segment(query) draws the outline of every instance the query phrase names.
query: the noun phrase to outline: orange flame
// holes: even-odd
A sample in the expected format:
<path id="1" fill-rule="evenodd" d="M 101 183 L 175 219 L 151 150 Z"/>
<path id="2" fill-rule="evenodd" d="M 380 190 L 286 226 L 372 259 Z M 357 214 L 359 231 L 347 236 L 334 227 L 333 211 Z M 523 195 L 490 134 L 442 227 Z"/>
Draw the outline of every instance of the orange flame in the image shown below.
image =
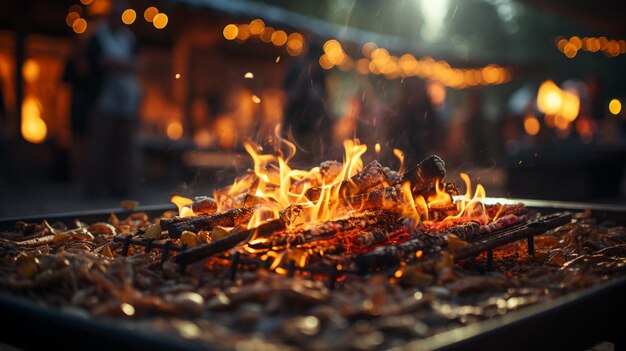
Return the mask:
<path id="1" fill-rule="evenodd" d="M 191 207 L 194 201 L 188 198 L 177 195 L 173 195 L 170 199 L 171 202 L 175 204 L 178 208 L 179 214 L 179 216 L 184 217 L 191 216 L 195 215 Z"/>
<path id="2" fill-rule="evenodd" d="M 286 223 L 292 227 L 340 218 L 360 209 L 366 203 L 358 201 L 347 204 L 344 197 L 351 196 L 347 191 L 353 184 L 351 177 L 363 169 L 362 155 L 367 151 L 367 146 L 360 144 L 358 140 L 347 140 L 343 143 L 345 154 L 343 162 L 331 171 L 322 167 L 315 167 L 308 170 L 292 169 L 288 164 L 296 152 L 296 145 L 280 137 L 277 125 L 274 141 L 275 153 L 266 153 L 262 146 L 248 140 L 243 144 L 254 164 L 253 169 L 237 178 L 232 185 L 214 192 L 219 211 L 240 207 L 251 207 L 255 210 L 246 228 L 255 228 L 266 221 L 279 218 L 280 212 L 290 206 L 298 205 L 302 210 L 295 223 Z M 383 198 L 382 206 L 386 208 L 396 208 L 406 217 L 414 219 L 413 223 L 417 225 L 421 221 L 429 221 L 429 211 L 442 210 L 448 215 L 442 220 L 440 216 L 436 217 L 438 226 L 446 226 L 472 219 L 486 224 L 489 220 L 484 204 L 485 190 L 480 184 L 473 189 L 468 175 L 461 173 L 461 177 L 465 183 L 465 194 L 454 199 L 448 192 L 447 185 L 440 180 L 436 182 L 435 193 L 427 197 L 413 195 L 409 181 L 395 187 L 399 195 L 399 201 Z M 400 150 L 395 149 L 394 153 L 401 162 L 400 172 L 404 171 L 404 156 Z M 188 209 L 186 202 L 179 205 L 181 214 Z M 276 256 L 274 261 L 279 261 L 284 258 Z M 379 186 L 390 186 L 386 183 Z"/>

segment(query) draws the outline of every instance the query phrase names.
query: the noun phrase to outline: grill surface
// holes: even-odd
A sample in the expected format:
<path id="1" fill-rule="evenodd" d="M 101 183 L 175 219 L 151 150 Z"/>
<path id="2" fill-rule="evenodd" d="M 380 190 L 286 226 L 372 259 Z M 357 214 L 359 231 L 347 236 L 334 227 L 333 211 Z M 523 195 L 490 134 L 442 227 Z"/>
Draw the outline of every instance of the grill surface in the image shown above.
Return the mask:
<path id="1" fill-rule="evenodd" d="M 466 350 L 471 349 L 500 350 L 504 347 L 509 350 L 548 349 L 585 349 L 601 341 L 609 340 L 621 345 L 626 339 L 621 333 L 621 324 L 612 322 L 615 316 L 619 316 L 626 312 L 626 301 L 622 298 L 626 290 L 626 276 L 602 285 L 573 293 L 508 313 L 502 316 L 438 334 L 403 345 L 395 349 L 428 350 Z M 42 341 L 47 345 L 63 345 L 64 349 L 104 349 L 167 350 L 176 349 L 199 350 L 207 348 L 188 340 L 176 339 L 129 329 L 112 322 L 80 317 L 38 305 L 26 299 L 0 293 L 0 307 L 4 313 L 0 314 L 0 321 L 3 331 L 0 335 L 0 341 L 28 349 L 38 347 Z M 548 213 L 557 211 L 591 209 L 595 218 L 626 223 L 626 207 L 571 203 L 497 199 L 501 202 L 525 202 L 531 210 Z M 60 221 L 69 223 L 78 218 L 84 221 L 106 220 L 112 212 L 122 216 L 132 212 L 124 210 L 82 212 L 22 218 L 12 218 L 0 220 L 0 229 L 11 228 L 17 220 L 34 222 L 46 219 L 51 222 Z M 152 216 L 174 208 L 164 205 L 136 209 Z M 30 337 L 24 337 L 25 330 Z"/>

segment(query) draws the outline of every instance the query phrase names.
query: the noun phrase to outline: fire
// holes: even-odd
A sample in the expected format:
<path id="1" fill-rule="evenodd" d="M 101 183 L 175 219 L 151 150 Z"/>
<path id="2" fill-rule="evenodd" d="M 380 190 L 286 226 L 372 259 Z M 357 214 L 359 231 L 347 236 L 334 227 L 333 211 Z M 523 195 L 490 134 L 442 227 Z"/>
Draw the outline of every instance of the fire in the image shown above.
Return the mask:
<path id="1" fill-rule="evenodd" d="M 332 173 L 317 166 L 308 170 L 292 169 L 289 162 L 296 153 L 296 145 L 279 137 L 279 125 L 275 130 L 274 146 L 275 152 L 271 153 L 267 152 L 259 145 L 251 141 L 244 142 L 244 146 L 254 164 L 253 169 L 237 178 L 231 186 L 214 191 L 214 195 L 219 211 L 240 207 L 254 207 L 253 215 L 247 225 L 248 229 L 255 228 L 267 221 L 280 218 L 282 211 L 292 206 L 299 206 L 302 210 L 295 222 L 285 223 L 289 228 L 342 218 L 363 209 L 367 199 L 357 197 L 348 190 L 357 186 L 351 178 L 365 167 L 362 157 L 367 151 L 367 146 L 360 144 L 358 140 L 347 140 L 343 143 L 345 155 L 342 163 L 336 163 L 337 167 Z M 378 206 L 385 208 L 398 208 L 404 217 L 415 219 L 412 223 L 417 226 L 421 221 L 430 226 L 435 219 L 438 226 L 446 226 L 461 222 L 473 220 L 484 224 L 489 221 L 484 204 L 486 193 L 484 188 L 479 184 L 473 189 L 468 175 L 461 173 L 461 177 L 465 183 L 466 193 L 453 199 L 448 188 L 450 185 L 437 180 L 434 193 L 426 199 L 420 195 L 414 196 L 409 179 L 395 185 L 385 182 L 374 187 L 382 191 L 387 187 L 395 190 L 397 197 L 389 198 L 383 196 Z M 399 159 L 401 163 L 399 174 L 404 174 L 404 157 L 400 150 L 394 148 L 394 153 Z M 429 218 L 432 211 L 445 211 L 446 217 Z"/>
<path id="2" fill-rule="evenodd" d="M 194 201 L 188 198 L 177 195 L 173 195 L 170 200 L 173 203 L 177 206 L 179 212 L 179 216 L 184 217 L 195 215 L 191 207 Z"/>

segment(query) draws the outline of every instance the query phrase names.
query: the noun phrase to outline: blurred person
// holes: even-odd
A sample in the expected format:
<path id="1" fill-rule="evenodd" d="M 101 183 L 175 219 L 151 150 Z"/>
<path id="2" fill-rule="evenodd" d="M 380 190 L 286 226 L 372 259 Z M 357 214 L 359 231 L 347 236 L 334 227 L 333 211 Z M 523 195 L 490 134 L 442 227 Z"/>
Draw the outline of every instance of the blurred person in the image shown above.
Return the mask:
<path id="1" fill-rule="evenodd" d="M 388 128 L 386 134 L 393 147 L 400 149 L 405 154 L 405 164 L 410 166 L 415 164 L 424 158 L 430 150 L 436 149 L 436 144 L 438 140 L 437 133 L 437 118 L 436 113 L 427 94 L 426 85 L 424 81 L 416 78 L 409 78 L 400 83 L 399 89 L 389 115 Z"/>
<path id="2" fill-rule="evenodd" d="M 326 71 L 321 68 L 318 62 L 320 52 L 322 51 L 320 45 L 312 42 L 307 53 L 302 58 L 298 59 L 292 64 L 287 73 L 285 83 L 285 90 L 287 94 L 282 129 L 284 134 L 295 142 L 300 148 L 296 154 L 296 160 L 301 162 L 310 163 L 328 156 L 333 151 L 332 143 L 334 123 L 327 105 Z"/>
<path id="3" fill-rule="evenodd" d="M 466 94 L 464 104 L 461 110 L 453 116 L 453 120 L 450 127 L 454 129 L 450 134 L 450 139 L 455 139 L 460 138 L 460 140 L 449 140 L 448 145 L 454 145 L 453 154 L 460 156 L 463 161 L 471 162 L 474 166 L 484 167 L 493 166 L 498 136 L 491 122 L 485 117 L 483 109 L 483 100 L 480 90 L 476 89 L 469 89 Z"/>
<path id="4" fill-rule="evenodd" d="M 72 174 L 74 180 L 84 182 L 85 155 L 85 149 L 87 142 L 87 128 L 89 115 L 98 92 L 99 86 L 98 80 L 94 79 L 92 70 L 87 59 L 86 45 L 88 37 L 82 36 L 75 36 L 74 41 L 73 51 L 66 64 L 62 79 L 66 83 L 70 86 L 71 90 L 70 113 L 70 126 L 72 134 L 71 162 Z"/>
<path id="5" fill-rule="evenodd" d="M 128 6 L 122 2 L 117 2 L 101 24 L 96 29 L 88 44 L 88 61 L 93 70 L 92 78 L 100 87 L 93 103 L 93 110 L 89 119 L 87 156 L 88 162 L 86 189 L 88 195 L 96 195 L 103 191 L 115 196 L 128 196 L 133 192 L 136 179 L 137 153 L 138 110 L 140 99 L 140 89 L 136 73 L 137 68 L 136 41 L 134 34 L 121 22 L 121 14 Z"/>

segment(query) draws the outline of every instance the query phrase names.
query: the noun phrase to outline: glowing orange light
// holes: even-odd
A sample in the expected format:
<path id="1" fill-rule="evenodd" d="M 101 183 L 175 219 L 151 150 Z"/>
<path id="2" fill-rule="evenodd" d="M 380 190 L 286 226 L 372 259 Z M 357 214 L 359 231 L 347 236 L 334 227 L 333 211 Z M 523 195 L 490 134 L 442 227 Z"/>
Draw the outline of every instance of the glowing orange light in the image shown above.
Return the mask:
<path id="1" fill-rule="evenodd" d="M 66 24 L 70 27 L 72 27 L 75 20 L 78 20 L 76 19 L 80 18 L 80 14 L 77 12 L 71 11 L 73 12 L 69 12 L 66 17 Z"/>
<path id="2" fill-rule="evenodd" d="M 524 128 L 527 134 L 533 136 L 537 135 L 539 132 L 541 128 L 540 122 L 538 120 L 535 116 L 530 115 L 524 118 Z"/>
<path id="3" fill-rule="evenodd" d="M 559 51 L 563 52 L 564 50 L 565 45 L 570 42 L 566 39 L 559 39 L 557 43 L 557 47 L 559 50 Z"/>
<path id="4" fill-rule="evenodd" d="M 27 59 L 22 68 L 23 75 L 26 82 L 30 83 L 34 83 L 39 77 L 40 73 L 40 66 L 36 60 L 32 59 Z"/>
<path id="5" fill-rule="evenodd" d="M 378 153 L 381 151 L 381 145 L 378 143 L 376 143 L 375 146 L 375 152 Z"/>
<path id="6" fill-rule="evenodd" d="M 271 27 L 266 27 L 260 36 L 261 41 L 268 43 L 272 41 L 272 36 L 275 30 Z"/>
<path id="7" fill-rule="evenodd" d="M 195 215 L 194 214 L 192 210 L 191 207 L 193 203 L 193 200 L 182 196 L 177 195 L 173 195 L 170 199 L 170 201 L 176 205 L 179 211 L 179 216 L 183 217 Z"/>
<path id="8" fill-rule="evenodd" d="M 563 50 L 563 54 L 564 53 L 566 57 L 570 58 L 570 59 L 575 57 L 577 54 L 578 49 L 577 49 L 575 45 L 570 42 L 569 42 L 564 46 Z"/>
<path id="9" fill-rule="evenodd" d="M 333 63 L 329 60 L 327 55 L 325 54 L 324 54 L 320 57 L 319 62 L 320 66 L 325 69 L 327 70 L 332 68 L 333 67 Z"/>
<path id="10" fill-rule="evenodd" d="M 90 5 L 93 1 L 94 0 L 80 0 L 81 3 L 86 6 Z"/>
<path id="11" fill-rule="evenodd" d="M 109 13 L 110 13 L 111 9 L 113 5 L 111 0 L 94 0 L 87 9 L 90 15 L 95 16 L 105 15 Z"/>
<path id="12" fill-rule="evenodd" d="M 160 29 L 162 29 L 166 27 L 168 23 L 168 16 L 164 13 L 159 13 L 154 16 L 154 17 L 152 22 L 155 28 Z"/>
<path id="13" fill-rule="evenodd" d="M 182 124 L 178 121 L 171 121 L 167 126 L 166 133 L 168 137 L 172 140 L 176 140 L 180 139 L 183 135 L 183 128 Z"/>
<path id="14" fill-rule="evenodd" d="M 287 35 L 284 31 L 280 30 L 277 30 L 279 31 L 275 31 L 271 36 L 271 39 L 272 43 L 276 46 L 284 46 L 287 41 Z"/>
<path id="15" fill-rule="evenodd" d="M 249 27 L 247 24 L 242 24 L 238 25 L 238 30 L 237 39 L 243 41 L 247 40 L 250 36 L 251 35 Z"/>
<path id="16" fill-rule="evenodd" d="M 47 126 L 41 117 L 41 105 L 39 101 L 31 97 L 26 97 L 22 105 L 21 132 L 23 138 L 30 143 L 39 144 L 46 140 L 47 133 Z"/>
<path id="17" fill-rule="evenodd" d="M 154 19 L 157 14 L 159 13 L 157 8 L 155 7 L 148 7 L 144 12 L 144 19 L 148 22 L 153 22 Z"/>
<path id="18" fill-rule="evenodd" d="M 538 91 L 537 98 L 537 106 L 540 111 L 546 114 L 556 114 L 560 110 L 562 102 L 562 95 L 561 90 L 553 81 L 549 80 L 542 83 Z"/>
<path id="19" fill-rule="evenodd" d="M 577 36 L 572 36 L 569 41 L 576 49 L 577 50 L 581 49 L 582 47 L 582 40 Z"/>
<path id="20" fill-rule="evenodd" d="M 265 24 L 263 20 L 259 19 L 253 19 L 249 24 L 249 29 L 251 34 L 254 35 L 258 35 L 262 34 L 265 28 Z"/>
<path id="21" fill-rule="evenodd" d="M 433 104 L 437 106 L 441 106 L 445 103 L 446 95 L 446 89 L 444 85 L 438 82 L 429 82 L 428 85 L 427 92 L 430 99 Z"/>
<path id="22" fill-rule="evenodd" d="M 136 19 L 136 12 L 132 9 L 126 9 L 122 14 L 121 18 L 123 23 L 127 25 L 130 25 L 134 23 Z"/>
<path id="23" fill-rule="evenodd" d="M 261 103 L 261 99 L 256 95 L 252 95 L 252 97 L 251 98 L 254 103 L 257 104 Z"/>
<path id="24" fill-rule="evenodd" d="M 180 79 L 181 75 L 178 73 L 175 74 L 175 79 Z"/>
<path id="25" fill-rule="evenodd" d="M 618 115 L 621 111 L 622 107 L 620 100 L 614 98 L 614 99 L 611 100 L 609 104 L 609 109 L 610 113 L 614 115 Z"/>
<path id="26" fill-rule="evenodd" d="M 238 33 L 238 28 L 236 25 L 232 24 L 229 24 L 225 26 L 223 32 L 224 37 L 228 40 L 233 40 L 237 37 Z"/>
<path id="27" fill-rule="evenodd" d="M 80 34 L 84 33 L 86 30 L 88 25 L 86 20 L 82 18 L 79 18 L 75 20 L 72 25 L 72 28 L 75 33 Z"/>
<path id="28" fill-rule="evenodd" d="M 577 117 L 579 113 L 580 109 L 580 99 L 577 94 L 567 91 L 562 91 L 562 100 L 561 107 L 559 113 L 564 118 L 569 122 L 573 122 Z"/>
<path id="29" fill-rule="evenodd" d="M 369 43 L 365 43 L 362 47 L 361 50 L 364 57 L 371 57 L 371 55 L 372 51 L 373 51 L 379 47 L 374 43 L 372 42 L 367 42 Z"/>

